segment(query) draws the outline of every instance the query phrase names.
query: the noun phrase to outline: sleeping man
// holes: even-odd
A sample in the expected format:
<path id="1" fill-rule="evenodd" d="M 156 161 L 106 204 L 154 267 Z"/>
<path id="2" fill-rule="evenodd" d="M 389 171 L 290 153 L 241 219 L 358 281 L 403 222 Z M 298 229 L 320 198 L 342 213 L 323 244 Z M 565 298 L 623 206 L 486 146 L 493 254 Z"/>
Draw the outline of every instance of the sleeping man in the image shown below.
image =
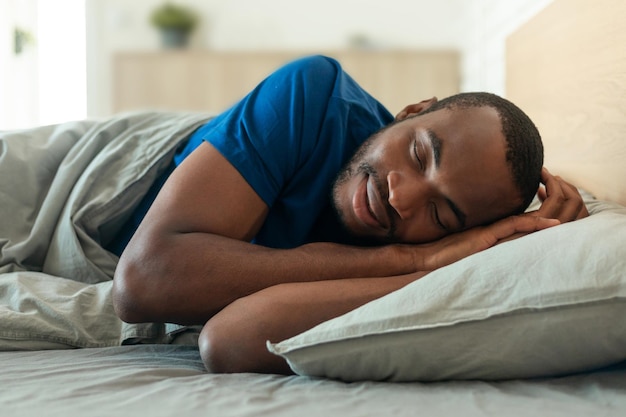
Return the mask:
<path id="1" fill-rule="evenodd" d="M 540 136 L 530 119 L 512 103 L 488 93 L 464 93 L 439 101 L 433 98 L 408 106 L 395 117 L 363 90 L 333 60 L 320 56 L 301 59 L 276 71 L 236 105 L 197 130 L 175 157 L 174 168 L 154 200 L 149 196 L 135 215 L 136 232 L 131 224 L 111 247 L 122 253 L 115 275 L 113 296 L 116 313 L 127 322 L 168 322 L 205 325 L 198 340 L 205 365 L 212 372 L 290 372 L 285 360 L 266 351 L 265 340 L 280 341 L 398 289 L 432 271 L 504 241 L 588 215 L 576 188 L 542 168 L 543 154 Z M 539 189 L 542 205 L 537 212 L 522 214 Z"/>

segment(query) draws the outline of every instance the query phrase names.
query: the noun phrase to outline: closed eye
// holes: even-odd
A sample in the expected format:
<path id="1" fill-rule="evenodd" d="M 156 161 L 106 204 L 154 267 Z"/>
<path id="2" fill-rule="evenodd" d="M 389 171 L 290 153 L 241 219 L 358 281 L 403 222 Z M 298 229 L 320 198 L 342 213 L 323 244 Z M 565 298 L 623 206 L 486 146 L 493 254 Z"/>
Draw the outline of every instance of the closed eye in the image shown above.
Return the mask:
<path id="1" fill-rule="evenodd" d="M 421 170 L 424 171 L 425 167 L 422 161 L 419 156 L 417 148 L 417 140 L 414 140 L 413 143 L 413 149 L 414 155 L 419 165 Z"/>
<path id="2" fill-rule="evenodd" d="M 435 223 L 442 229 L 447 232 L 448 228 L 443 224 L 439 216 L 438 210 L 436 205 L 433 201 L 433 203 L 431 203 L 432 211 L 432 215 Z"/>

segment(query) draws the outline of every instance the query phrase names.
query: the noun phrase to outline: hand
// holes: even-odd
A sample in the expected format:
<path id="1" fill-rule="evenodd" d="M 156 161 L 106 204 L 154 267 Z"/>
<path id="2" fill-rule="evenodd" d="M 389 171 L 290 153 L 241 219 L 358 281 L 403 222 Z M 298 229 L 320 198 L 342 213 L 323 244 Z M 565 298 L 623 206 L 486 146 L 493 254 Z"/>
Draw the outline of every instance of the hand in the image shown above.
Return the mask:
<path id="1" fill-rule="evenodd" d="M 540 187 L 537 194 L 542 203 L 538 210 L 525 213 L 523 216 L 534 216 L 546 218 L 557 219 L 560 223 L 564 223 L 590 216 L 581 196 L 576 187 L 564 180 L 558 176 L 554 176 L 544 167 L 541 174 L 541 181 L 544 187 Z M 521 231 L 506 238 L 501 239 L 498 243 L 515 239 L 529 234 Z"/>
<path id="2" fill-rule="evenodd" d="M 563 223 L 583 218 L 589 216 L 589 214 L 581 196 L 576 187 L 557 176 L 553 176 L 545 167 L 542 170 L 542 175 L 541 182 L 545 185 L 538 190 L 538 195 L 542 203 L 540 208 L 530 214 L 548 218 L 558 219 L 562 223 Z"/>
<path id="3" fill-rule="evenodd" d="M 535 215 L 520 215 L 506 218 L 487 226 L 473 228 L 466 231 L 450 235 L 440 240 L 422 246 L 426 251 L 420 270 L 430 271 L 434 270 L 491 247 L 506 240 L 551 227 L 560 224 L 560 220 L 546 218 Z"/>

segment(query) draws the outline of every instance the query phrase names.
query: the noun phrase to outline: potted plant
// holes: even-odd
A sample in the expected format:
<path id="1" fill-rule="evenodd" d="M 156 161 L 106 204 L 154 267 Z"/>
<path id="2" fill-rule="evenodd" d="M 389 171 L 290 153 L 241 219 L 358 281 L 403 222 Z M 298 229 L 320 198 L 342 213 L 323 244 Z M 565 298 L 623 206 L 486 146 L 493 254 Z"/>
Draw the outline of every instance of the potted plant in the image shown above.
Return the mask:
<path id="1" fill-rule="evenodd" d="M 160 31 L 163 46 L 167 48 L 181 48 L 187 45 L 189 36 L 198 22 L 198 17 L 194 11 L 184 6 L 167 2 L 157 8 L 151 13 L 150 18 L 151 23 Z"/>
<path id="2" fill-rule="evenodd" d="M 26 47 L 35 43 L 35 39 L 31 32 L 15 26 L 14 31 L 14 54 L 17 55 L 21 54 Z"/>

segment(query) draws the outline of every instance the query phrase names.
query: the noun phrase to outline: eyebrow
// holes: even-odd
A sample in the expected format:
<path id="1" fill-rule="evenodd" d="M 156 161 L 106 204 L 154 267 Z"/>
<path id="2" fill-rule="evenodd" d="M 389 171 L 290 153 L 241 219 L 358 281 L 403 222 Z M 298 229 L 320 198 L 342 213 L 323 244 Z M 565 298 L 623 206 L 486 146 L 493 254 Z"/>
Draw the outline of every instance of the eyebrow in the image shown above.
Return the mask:
<path id="1" fill-rule="evenodd" d="M 441 163 L 442 153 L 442 141 L 440 137 L 438 137 L 436 133 L 430 129 L 427 128 L 426 135 L 431 145 L 435 166 L 438 169 Z M 449 198 L 444 197 L 447 204 L 455 215 L 458 221 L 461 226 L 461 229 L 465 228 L 467 215 Z"/>
<path id="2" fill-rule="evenodd" d="M 435 164 L 436 167 L 439 168 L 441 161 L 441 157 L 442 141 L 433 130 L 427 129 L 427 137 L 431 145 L 433 152 Z"/>

